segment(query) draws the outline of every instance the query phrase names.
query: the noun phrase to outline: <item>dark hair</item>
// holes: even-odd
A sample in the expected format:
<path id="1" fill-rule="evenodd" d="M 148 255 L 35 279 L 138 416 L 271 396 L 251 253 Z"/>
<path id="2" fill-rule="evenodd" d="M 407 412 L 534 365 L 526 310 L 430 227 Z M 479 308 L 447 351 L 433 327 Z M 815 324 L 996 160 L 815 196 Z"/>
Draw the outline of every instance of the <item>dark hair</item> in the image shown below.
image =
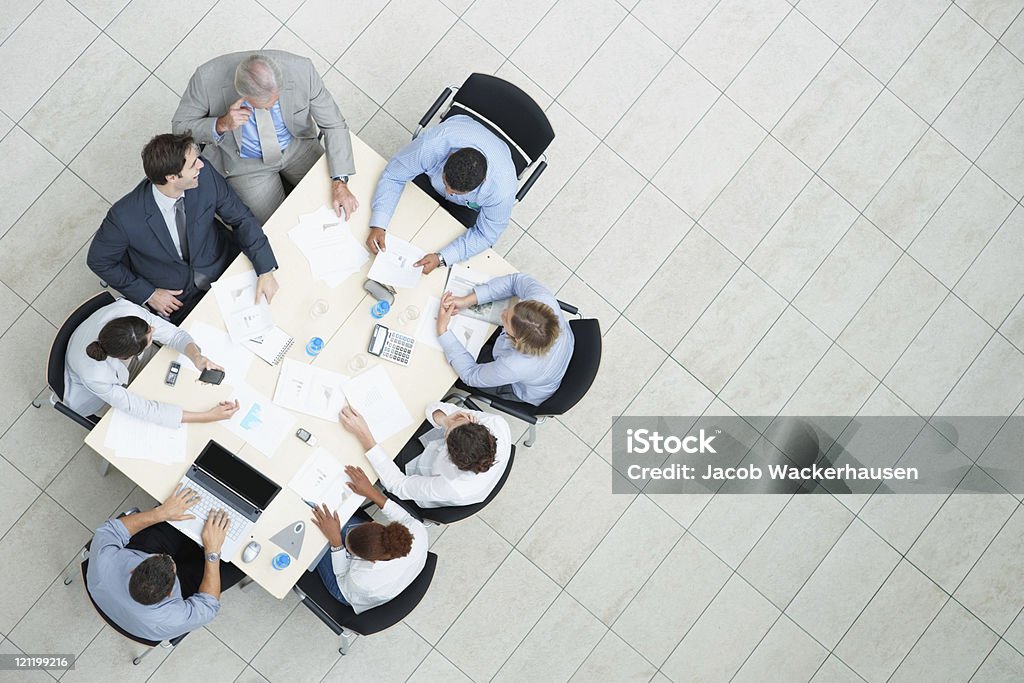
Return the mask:
<path id="1" fill-rule="evenodd" d="M 449 457 L 459 470 L 477 473 L 487 472 L 495 462 L 496 448 L 496 438 L 484 425 L 476 423 L 468 423 L 457 426 L 448 433 L 446 440 Z"/>
<path id="2" fill-rule="evenodd" d="M 147 348 L 149 344 L 147 338 L 150 326 L 141 318 L 134 316 L 126 316 L 108 321 L 100 331 L 98 340 L 91 343 L 86 347 L 86 354 L 94 360 L 104 361 L 109 357 L 121 359 L 127 359 L 137 355 Z"/>
<path id="3" fill-rule="evenodd" d="M 167 183 L 166 176 L 177 176 L 183 171 L 188 151 L 196 146 L 193 138 L 189 132 L 181 134 L 163 134 L 153 137 L 144 147 L 141 154 L 145 176 L 156 185 L 163 185 Z"/>
<path id="4" fill-rule="evenodd" d="M 443 168 L 443 174 L 444 180 L 449 187 L 456 192 L 463 193 L 473 190 L 480 186 L 486 177 L 487 165 L 486 159 L 482 153 L 474 148 L 467 147 L 457 150 L 450 154 Z"/>
<path id="5" fill-rule="evenodd" d="M 351 552 L 366 560 L 383 561 L 405 557 L 411 551 L 413 540 L 412 533 L 402 524 L 395 522 L 386 525 L 376 522 L 368 522 L 356 526 L 350 529 L 345 540 L 346 546 Z"/>
<path id="6" fill-rule="evenodd" d="M 131 574 L 129 582 L 129 593 L 134 600 L 144 605 L 154 605 L 167 597 L 173 588 L 175 577 L 174 565 L 171 556 L 164 554 L 150 556 L 137 566 Z"/>
<path id="7" fill-rule="evenodd" d="M 521 300 L 513 308 L 508 331 L 513 338 L 512 343 L 513 348 L 525 354 L 535 356 L 541 356 L 549 350 L 560 335 L 559 319 L 551 307 L 539 301 L 533 300 Z"/>

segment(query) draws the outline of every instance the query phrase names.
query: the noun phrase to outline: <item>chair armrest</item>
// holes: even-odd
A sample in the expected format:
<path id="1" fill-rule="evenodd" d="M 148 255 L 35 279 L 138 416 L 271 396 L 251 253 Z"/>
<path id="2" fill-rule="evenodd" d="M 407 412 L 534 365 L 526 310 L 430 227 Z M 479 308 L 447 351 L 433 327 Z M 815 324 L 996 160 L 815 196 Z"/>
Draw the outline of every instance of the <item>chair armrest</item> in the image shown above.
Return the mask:
<path id="1" fill-rule="evenodd" d="M 521 201 L 526 195 L 547 167 L 547 161 L 541 160 L 537 167 L 516 194 L 516 202 Z"/>
<path id="2" fill-rule="evenodd" d="M 79 414 L 71 409 L 58 400 L 54 405 L 54 408 L 59 412 L 70 418 L 81 426 L 90 431 L 95 427 L 95 423 L 94 423 L 86 417 Z"/>
<path id="3" fill-rule="evenodd" d="M 536 424 L 538 420 L 534 412 L 536 407 L 530 404 L 517 401 L 510 401 L 492 396 L 473 394 L 469 399 L 480 401 L 487 404 L 492 408 L 505 413 L 529 424 Z"/>
<path id="4" fill-rule="evenodd" d="M 452 95 L 453 89 L 451 86 L 445 88 L 433 103 L 426 113 L 420 119 L 416 130 L 413 135 L 414 140 L 420 132 L 430 121 L 433 118 L 444 103 Z"/>
<path id="5" fill-rule="evenodd" d="M 556 299 L 558 303 L 561 310 L 572 315 L 579 315 L 579 311 L 578 307 Z"/>

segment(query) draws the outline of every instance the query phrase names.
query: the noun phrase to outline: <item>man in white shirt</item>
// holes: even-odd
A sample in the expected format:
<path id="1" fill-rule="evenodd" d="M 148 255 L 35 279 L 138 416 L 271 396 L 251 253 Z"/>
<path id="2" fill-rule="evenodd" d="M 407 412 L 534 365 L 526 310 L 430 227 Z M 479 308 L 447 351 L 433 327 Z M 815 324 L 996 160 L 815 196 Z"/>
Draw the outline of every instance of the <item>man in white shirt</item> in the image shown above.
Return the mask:
<path id="1" fill-rule="evenodd" d="M 324 505 L 313 509 L 314 522 L 327 538 L 330 548 L 316 568 L 331 595 L 358 614 L 381 605 L 396 597 L 414 581 L 425 565 L 429 542 L 426 528 L 400 505 L 389 499 L 373 485 L 362 470 L 351 465 L 346 467 L 350 489 L 358 495 L 368 498 L 380 508 L 390 523 L 385 525 L 372 521 L 361 521 L 358 513 L 342 528 L 339 516 Z"/>
<path id="2" fill-rule="evenodd" d="M 405 463 L 396 463 L 374 439 L 364 418 L 349 407 L 344 408 L 339 417 L 344 427 L 359 439 L 384 488 L 403 500 L 408 500 L 423 508 L 462 506 L 481 502 L 486 499 L 504 473 L 511 450 L 510 428 L 504 418 L 483 412 L 462 410 L 453 404 L 438 402 L 427 407 L 426 418 L 435 429 L 427 433 L 423 453 Z"/>

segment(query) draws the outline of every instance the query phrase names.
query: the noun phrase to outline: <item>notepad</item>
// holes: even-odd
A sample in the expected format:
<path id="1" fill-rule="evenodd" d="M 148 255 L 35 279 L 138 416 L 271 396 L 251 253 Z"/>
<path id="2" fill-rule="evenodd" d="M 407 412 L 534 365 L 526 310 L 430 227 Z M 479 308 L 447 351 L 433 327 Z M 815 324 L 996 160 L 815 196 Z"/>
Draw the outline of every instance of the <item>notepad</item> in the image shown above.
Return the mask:
<path id="1" fill-rule="evenodd" d="M 294 338 L 275 325 L 272 329 L 262 335 L 243 341 L 244 346 L 270 365 L 278 365 L 294 344 Z"/>

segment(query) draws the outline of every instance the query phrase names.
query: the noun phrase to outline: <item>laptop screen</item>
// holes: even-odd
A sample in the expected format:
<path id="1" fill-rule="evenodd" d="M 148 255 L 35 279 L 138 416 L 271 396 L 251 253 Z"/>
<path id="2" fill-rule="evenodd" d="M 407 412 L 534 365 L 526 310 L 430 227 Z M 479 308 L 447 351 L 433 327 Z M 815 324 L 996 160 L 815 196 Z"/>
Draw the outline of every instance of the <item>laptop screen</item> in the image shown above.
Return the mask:
<path id="1" fill-rule="evenodd" d="M 259 509 L 266 509 L 280 490 L 279 486 L 223 447 L 211 440 L 197 459 L 195 464 L 202 470 L 245 498 Z"/>

